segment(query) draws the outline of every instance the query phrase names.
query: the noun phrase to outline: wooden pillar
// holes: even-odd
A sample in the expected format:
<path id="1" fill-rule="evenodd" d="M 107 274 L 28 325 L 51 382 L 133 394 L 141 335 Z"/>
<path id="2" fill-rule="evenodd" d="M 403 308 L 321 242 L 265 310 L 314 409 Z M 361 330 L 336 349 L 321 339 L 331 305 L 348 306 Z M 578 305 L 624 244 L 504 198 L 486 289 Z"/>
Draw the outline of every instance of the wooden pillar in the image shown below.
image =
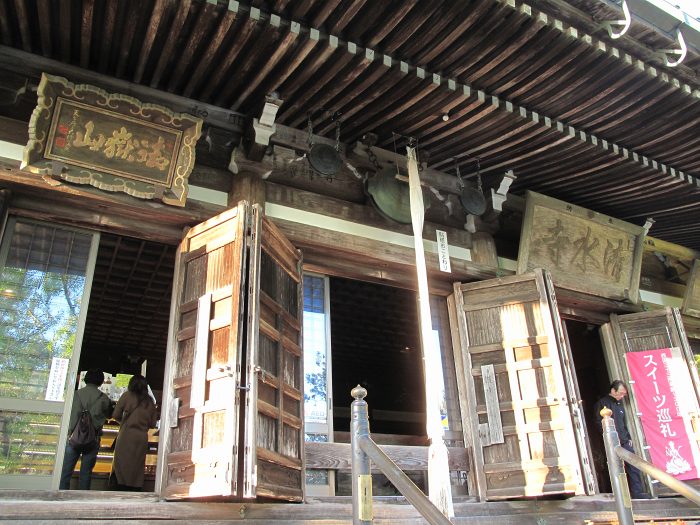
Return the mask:
<path id="1" fill-rule="evenodd" d="M 472 247 L 471 251 L 472 257 L 472 261 L 481 264 L 492 267 L 498 267 L 498 261 L 495 242 L 491 234 L 484 232 L 476 232 L 472 234 Z"/>
<path id="2" fill-rule="evenodd" d="M 251 205 L 256 204 L 264 205 L 266 200 L 265 187 L 265 183 L 259 174 L 248 172 L 242 172 L 232 176 L 232 181 L 231 188 L 228 195 L 228 199 L 227 203 L 229 207 L 234 207 L 240 200 L 247 200 Z"/>

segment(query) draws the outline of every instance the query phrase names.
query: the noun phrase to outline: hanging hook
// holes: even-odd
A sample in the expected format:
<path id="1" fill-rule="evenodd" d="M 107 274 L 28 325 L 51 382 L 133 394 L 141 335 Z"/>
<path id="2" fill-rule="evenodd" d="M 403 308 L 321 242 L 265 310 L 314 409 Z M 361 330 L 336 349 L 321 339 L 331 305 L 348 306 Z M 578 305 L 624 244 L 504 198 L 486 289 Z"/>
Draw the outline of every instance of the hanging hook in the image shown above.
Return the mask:
<path id="1" fill-rule="evenodd" d="M 662 59 L 667 67 L 676 67 L 684 60 L 687 54 L 687 47 L 682 33 L 679 28 L 676 35 L 680 49 L 661 49 L 656 52 L 657 56 Z M 671 60 L 669 56 L 674 55 L 678 56 L 677 60 Z"/>
<path id="2" fill-rule="evenodd" d="M 631 14 L 628 6 L 626 0 L 622 0 L 622 7 L 624 19 L 608 21 L 603 22 L 602 26 L 606 29 L 611 39 L 616 39 L 621 38 L 628 30 L 631 24 Z"/>

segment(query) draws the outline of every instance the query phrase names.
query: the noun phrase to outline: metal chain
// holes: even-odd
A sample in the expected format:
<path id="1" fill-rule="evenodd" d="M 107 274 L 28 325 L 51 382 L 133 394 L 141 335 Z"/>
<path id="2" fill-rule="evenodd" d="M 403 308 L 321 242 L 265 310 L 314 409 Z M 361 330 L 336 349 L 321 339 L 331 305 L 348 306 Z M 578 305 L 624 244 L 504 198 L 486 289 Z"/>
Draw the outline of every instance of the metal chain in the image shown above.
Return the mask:
<path id="1" fill-rule="evenodd" d="M 377 157 L 370 146 L 368 146 L 368 158 L 375 168 L 377 172 L 381 171 L 381 169 L 379 165 Z"/>
<path id="2" fill-rule="evenodd" d="M 338 118 L 336 121 L 336 137 L 335 135 L 336 141 L 335 148 L 338 153 L 340 150 L 340 131 L 341 133 L 340 125 L 340 121 Z"/>
<path id="3" fill-rule="evenodd" d="M 310 111 L 307 115 L 308 136 L 308 144 L 309 146 L 313 145 L 313 130 L 311 117 L 311 113 Z"/>
<path id="4" fill-rule="evenodd" d="M 482 191 L 482 181 L 480 173 L 480 160 L 481 159 L 477 158 L 477 188 L 480 193 L 484 193 Z"/>

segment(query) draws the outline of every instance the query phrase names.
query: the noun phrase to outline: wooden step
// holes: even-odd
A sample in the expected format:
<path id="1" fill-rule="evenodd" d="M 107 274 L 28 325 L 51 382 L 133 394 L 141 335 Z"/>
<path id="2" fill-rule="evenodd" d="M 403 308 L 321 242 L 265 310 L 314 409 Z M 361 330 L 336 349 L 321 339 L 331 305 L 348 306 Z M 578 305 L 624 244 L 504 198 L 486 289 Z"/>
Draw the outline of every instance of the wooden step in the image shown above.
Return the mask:
<path id="1" fill-rule="evenodd" d="M 302 504 L 277 503 L 205 502 L 167 502 L 159 500 L 155 494 L 93 491 L 0 491 L 0 523 L 7 524 L 20 521 L 30 525 L 42 525 L 67 523 L 132 524 L 158 523 L 163 525 L 192 523 L 203 525 L 233 524 L 238 525 L 352 525 L 352 506 L 350 497 L 321 498 L 311 499 Z M 469 498 L 455 498 L 455 525 L 523 525 L 527 524 L 548 525 L 600 525 L 617 523 L 613 499 L 606 495 L 590 497 L 577 497 L 560 500 L 538 500 L 491 502 L 477 502 Z M 645 525 L 674 524 L 678 520 L 685 520 L 685 525 L 695 525 L 699 514 L 697 506 L 682 498 L 665 498 L 653 500 L 635 501 L 633 505 L 636 521 Z M 374 525 L 423 525 L 427 523 L 414 508 L 401 497 L 378 497 L 373 500 Z"/>
<path id="2" fill-rule="evenodd" d="M 700 513 L 696 516 L 689 517 L 691 516 L 673 518 L 655 519 L 635 519 L 635 525 L 695 525 L 700 523 Z M 618 520 L 592 520 L 586 519 L 583 525 L 618 525 Z"/>

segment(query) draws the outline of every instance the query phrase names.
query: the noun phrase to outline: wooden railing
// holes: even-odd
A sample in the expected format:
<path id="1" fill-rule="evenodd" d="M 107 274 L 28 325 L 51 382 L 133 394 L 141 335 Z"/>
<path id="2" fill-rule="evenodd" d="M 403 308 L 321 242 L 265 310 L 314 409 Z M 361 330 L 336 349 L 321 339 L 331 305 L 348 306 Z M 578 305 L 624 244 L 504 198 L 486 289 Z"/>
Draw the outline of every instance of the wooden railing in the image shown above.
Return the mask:
<path id="1" fill-rule="evenodd" d="M 370 437 L 367 404 L 364 400 L 367 394 L 366 390 L 359 385 L 350 392 L 355 399 L 351 405 L 351 449 L 353 525 L 369 525 L 373 522 L 372 503 L 372 481 L 370 467 L 370 460 L 393 484 L 399 491 L 431 525 L 448 525 L 452 523 L 429 499 Z"/>
<path id="2" fill-rule="evenodd" d="M 350 470 L 352 466 L 351 455 L 351 443 L 335 443 L 305 442 L 306 469 L 336 470 Z M 375 439 L 381 450 L 403 471 L 428 471 L 428 445 L 395 445 L 381 444 L 380 439 Z M 449 467 L 451 471 L 469 471 L 471 466 L 467 450 L 463 447 L 448 447 L 448 453 Z"/>
<path id="3" fill-rule="evenodd" d="M 618 518 L 620 525 L 634 525 L 635 521 L 633 517 L 631 499 L 623 462 L 626 462 L 675 491 L 679 494 L 700 505 L 700 492 L 690 485 L 679 480 L 633 453 L 625 449 L 621 445 L 612 415 L 612 411 L 607 407 L 601 410 L 603 434 L 609 472 Z"/>

